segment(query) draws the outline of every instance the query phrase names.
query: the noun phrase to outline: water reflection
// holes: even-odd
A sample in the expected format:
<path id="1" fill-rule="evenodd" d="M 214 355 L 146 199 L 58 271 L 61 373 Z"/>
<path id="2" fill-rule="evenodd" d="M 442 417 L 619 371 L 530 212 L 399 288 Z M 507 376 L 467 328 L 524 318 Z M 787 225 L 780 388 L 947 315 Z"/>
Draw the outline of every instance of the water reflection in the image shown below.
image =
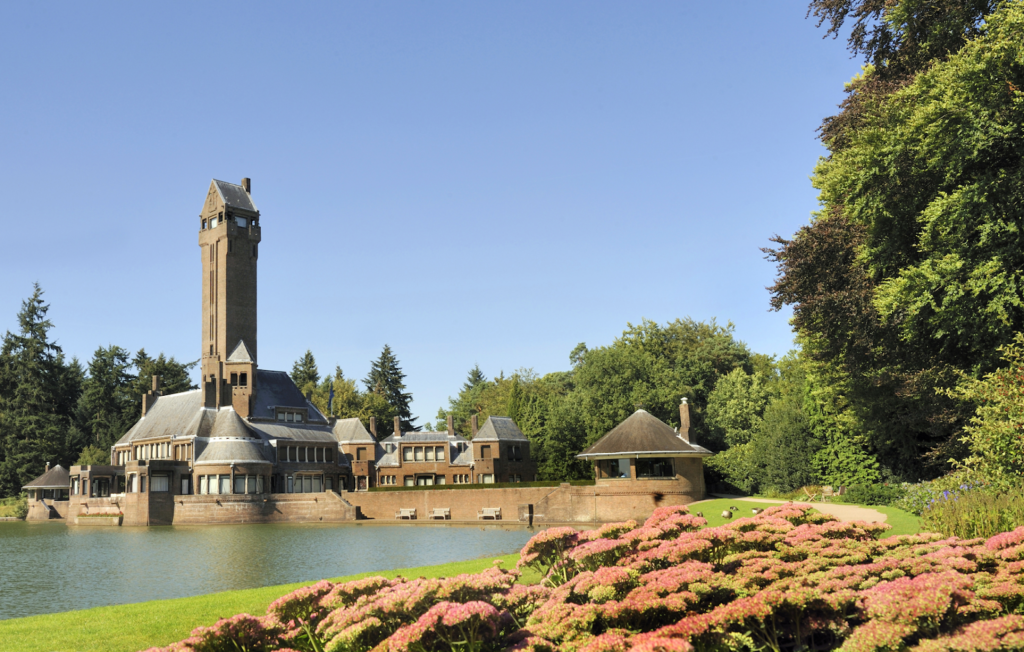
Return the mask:
<path id="1" fill-rule="evenodd" d="M 137 528 L 71 527 L 56 523 L 0 522 L 0 619 L 142 601 L 190 596 L 221 591 L 320 579 L 365 572 L 436 564 L 518 551 L 533 533 L 514 524 L 496 526 L 339 524 L 188 526 Z"/>

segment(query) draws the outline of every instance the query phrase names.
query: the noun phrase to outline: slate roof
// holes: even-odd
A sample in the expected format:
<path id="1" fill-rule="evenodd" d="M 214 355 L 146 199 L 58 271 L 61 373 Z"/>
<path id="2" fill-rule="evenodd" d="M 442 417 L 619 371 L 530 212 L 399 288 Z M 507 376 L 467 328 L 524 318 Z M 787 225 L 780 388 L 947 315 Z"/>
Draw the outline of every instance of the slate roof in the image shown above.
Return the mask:
<path id="1" fill-rule="evenodd" d="M 51 468 L 42 475 L 23 486 L 23 488 L 62 488 L 67 489 L 70 485 L 70 478 L 68 470 L 58 464 Z"/>
<path id="2" fill-rule="evenodd" d="M 360 419 L 356 418 L 349 418 L 345 419 L 339 419 L 335 424 L 332 430 L 336 440 L 341 443 L 376 443 L 375 439 L 372 435 L 363 425 Z"/>
<path id="3" fill-rule="evenodd" d="M 256 362 L 243 339 L 239 341 L 235 348 L 225 361 L 229 362 Z"/>
<path id="4" fill-rule="evenodd" d="M 214 179 L 213 183 L 225 204 L 229 208 L 237 208 L 254 213 L 258 213 L 258 210 L 253 202 L 249 193 L 240 185 Z"/>
<path id="5" fill-rule="evenodd" d="M 262 453 L 262 447 L 250 439 L 213 439 L 208 442 L 196 459 L 195 466 L 204 465 L 239 463 L 269 463 Z"/>
<path id="6" fill-rule="evenodd" d="M 307 408 L 310 422 L 319 422 L 326 424 L 327 420 L 321 412 L 307 400 L 286 372 L 257 369 L 256 373 L 257 379 L 255 396 L 253 398 L 253 418 L 276 419 L 275 407 Z"/>
<path id="7" fill-rule="evenodd" d="M 684 442 L 672 428 L 643 409 L 637 411 L 611 430 L 597 442 L 576 457 L 582 458 L 595 457 L 613 457 L 619 455 L 660 454 L 672 456 L 707 456 L 713 454 L 702 447 Z"/>
<path id="8" fill-rule="evenodd" d="M 522 432 L 511 418 L 491 416 L 486 421 L 473 438 L 473 441 L 521 441 L 525 442 L 529 440 Z"/>
<path id="9" fill-rule="evenodd" d="M 159 396 L 147 412 L 116 444 L 124 445 L 132 442 L 177 436 L 209 436 L 216 415 L 214 411 L 203 410 L 202 390 L 195 390 L 164 396 Z"/>
<path id="10" fill-rule="evenodd" d="M 394 445 L 395 449 L 392 453 L 385 452 L 379 455 L 376 464 L 377 468 L 394 467 L 399 466 L 399 443 L 447 444 L 447 457 L 450 466 L 471 466 L 473 462 L 473 452 L 468 440 L 457 434 L 449 436 L 447 431 L 427 431 L 425 432 L 404 432 L 400 439 L 392 435 L 381 441 L 380 446 L 386 451 L 387 444 Z M 458 453 L 458 446 L 461 443 L 466 445 L 466 450 Z"/>

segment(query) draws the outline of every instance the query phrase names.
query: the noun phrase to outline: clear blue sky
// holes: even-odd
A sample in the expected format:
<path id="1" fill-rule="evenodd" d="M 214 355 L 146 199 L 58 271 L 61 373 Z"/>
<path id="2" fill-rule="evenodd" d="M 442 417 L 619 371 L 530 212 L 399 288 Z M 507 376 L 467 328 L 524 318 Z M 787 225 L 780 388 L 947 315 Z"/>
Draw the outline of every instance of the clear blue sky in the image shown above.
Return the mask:
<path id="1" fill-rule="evenodd" d="M 337 365 L 359 380 L 387 342 L 404 366 L 416 416 L 432 418 L 477 362 L 488 376 L 530 366 L 540 374 L 567 368 L 575 344 L 607 345 L 631 322 L 687 317 L 735 323 L 737 336 L 756 351 L 782 355 L 793 345 L 787 314 L 767 311 L 774 268 L 759 251 L 773 233 L 789 235 L 806 222 L 818 203 L 808 178 L 822 150 L 814 131 L 842 98 L 842 85 L 860 69 L 841 41 L 823 40 L 801 1 L 741 3 L 637 2 L 26 3 L 0 3 L 0 216 L 3 232 L 0 266 L 0 331 L 17 329 L 15 315 L 36 280 L 45 289 L 56 338 L 66 353 L 87 362 L 98 345 L 113 344 L 193 360 L 200 356 L 200 265 L 197 220 L 211 177 L 236 182 L 250 176 L 263 227 L 259 275 L 259 365 L 286 371 L 308 347 L 325 373 Z"/>

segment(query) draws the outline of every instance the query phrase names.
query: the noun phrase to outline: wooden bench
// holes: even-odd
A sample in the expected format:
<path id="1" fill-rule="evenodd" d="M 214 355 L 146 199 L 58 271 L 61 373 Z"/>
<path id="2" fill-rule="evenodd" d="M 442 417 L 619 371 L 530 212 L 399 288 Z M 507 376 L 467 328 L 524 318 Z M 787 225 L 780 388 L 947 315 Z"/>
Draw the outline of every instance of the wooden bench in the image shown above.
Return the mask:
<path id="1" fill-rule="evenodd" d="M 490 518 L 494 520 L 501 520 L 501 508 L 493 507 L 484 507 L 478 512 L 477 519 L 485 519 Z"/>
<path id="2" fill-rule="evenodd" d="M 431 519 L 451 520 L 450 508 L 433 508 L 427 518 Z"/>
<path id="3" fill-rule="evenodd" d="M 411 520 L 416 519 L 416 508 L 400 508 L 396 513 L 395 519 L 409 519 Z"/>
<path id="4" fill-rule="evenodd" d="M 813 502 L 818 495 L 818 494 L 809 489 L 806 486 L 802 488 L 804 493 L 807 497 L 809 502 Z"/>

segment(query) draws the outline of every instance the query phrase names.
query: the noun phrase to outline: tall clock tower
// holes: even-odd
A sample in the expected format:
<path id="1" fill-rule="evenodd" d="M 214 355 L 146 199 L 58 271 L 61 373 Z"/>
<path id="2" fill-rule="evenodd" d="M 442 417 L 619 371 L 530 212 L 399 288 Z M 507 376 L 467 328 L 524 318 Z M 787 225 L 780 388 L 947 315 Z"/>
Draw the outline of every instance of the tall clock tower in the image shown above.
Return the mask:
<path id="1" fill-rule="evenodd" d="M 261 234 L 258 210 L 251 199 L 251 180 L 245 177 L 239 185 L 217 180 L 212 180 L 200 218 L 199 242 L 202 262 L 202 355 L 201 364 L 205 406 L 209 408 L 231 406 L 244 418 L 252 413 L 252 396 L 255 392 L 257 351 L 257 264 Z"/>

